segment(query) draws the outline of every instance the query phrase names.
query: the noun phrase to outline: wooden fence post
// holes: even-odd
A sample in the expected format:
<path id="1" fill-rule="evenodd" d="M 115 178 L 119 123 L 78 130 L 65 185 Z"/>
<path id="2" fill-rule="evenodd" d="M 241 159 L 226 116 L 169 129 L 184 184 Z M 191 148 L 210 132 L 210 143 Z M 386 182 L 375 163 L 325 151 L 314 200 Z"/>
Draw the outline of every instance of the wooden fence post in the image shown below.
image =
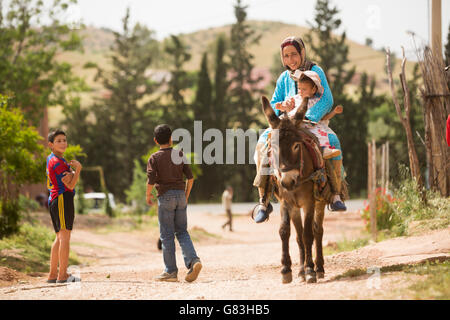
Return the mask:
<path id="1" fill-rule="evenodd" d="M 376 173 L 376 145 L 375 140 L 372 140 L 372 143 L 368 142 L 368 151 L 369 159 L 368 163 L 369 163 L 368 167 L 369 171 L 369 198 L 370 218 L 371 230 L 372 238 L 375 242 L 377 238 L 377 232 L 376 209 L 376 188 L 377 184 Z"/>

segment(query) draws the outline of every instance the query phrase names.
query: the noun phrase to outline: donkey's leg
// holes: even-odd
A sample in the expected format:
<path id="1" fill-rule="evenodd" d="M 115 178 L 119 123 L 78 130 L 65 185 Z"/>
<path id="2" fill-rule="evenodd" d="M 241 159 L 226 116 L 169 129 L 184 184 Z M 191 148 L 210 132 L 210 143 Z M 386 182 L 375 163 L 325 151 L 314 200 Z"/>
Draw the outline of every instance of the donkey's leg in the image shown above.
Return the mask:
<path id="1" fill-rule="evenodd" d="M 291 216 L 291 218 L 294 224 L 296 230 L 297 236 L 296 240 L 298 244 L 300 256 L 300 270 L 298 275 L 304 282 L 305 280 L 305 269 L 304 265 L 305 261 L 305 249 L 303 241 L 303 228 L 300 209 L 296 209 L 299 211 L 294 212 Z"/>
<path id="2" fill-rule="evenodd" d="M 313 230 L 315 243 L 316 255 L 315 261 L 316 269 L 316 273 L 318 278 L 324 278 L 325 271 L 324 269 L 323 246 L 322 248 L 323 230 L 323 222 L 324 218 L 325 202 L 316 202 L 314 219 L 313 226 Z"/>
<path id="3" fill-rule="evenodd" d="M 282 283 L 290 283 L 292 280 L 291 259 L 289 253 L 289 248 L 290 226 L 289 211 L 287 207 L 282 202 L 281 207 L 281 222 L 279 232 L 280 237 L 282 241 L 282 257 L 281 262 L 283 267 L 281 271 L 282 275 Z"/>
<path id="4" fill-rule="evenodd" d="M 304 220 L 303 241 L 305 248 L 305 263 L 306 283 L 312 283 L 316 282 L 316 274 L 314 270 L 314 263 L 312 257 L 312 246 L 314 238 L 313 230 L 314 210 L 314 202 L 316 201 L 312 198 L 307 201 L 303 207 L 304 212 L 305 216 Z"/>

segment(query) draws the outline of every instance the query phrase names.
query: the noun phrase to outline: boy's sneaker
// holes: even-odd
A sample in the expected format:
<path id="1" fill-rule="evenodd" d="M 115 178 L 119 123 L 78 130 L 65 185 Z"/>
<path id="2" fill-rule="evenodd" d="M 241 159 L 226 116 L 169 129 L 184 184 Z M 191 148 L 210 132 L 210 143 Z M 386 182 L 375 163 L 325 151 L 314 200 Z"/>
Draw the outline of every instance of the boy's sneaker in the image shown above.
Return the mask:
<path id="1" fill-rule="evenodd" d="M 326 159 L 330 159 L 339 156 L 341 153 L 341 151 L 337 149 L 333 149 L 326 147 L 325 147 L 323 151 L 323 158 Z"/>
<path id="2" fill-rule="evenodd" d="M 163 273 L 155 277 L 154 279 L 158 281 L 175 282 L 177 282 L 178 281 L 177 276 L 177 272 L 170 273 L 164 272 Z"/>
<path id="3" fill-rule="evenodd" d="M 69 277 L 65 280 L 57 280 L 56 283 L 66 283 L 77 282 L 81 282 L 81 279 L 70 274 L 69 273 Z"/>
<path id="4" fill-rule="evenodd" d="M 200 260 L 194 260 L 192 263 L 190 268 L 185 278 L 185 279 L 187 282 L 191 282 L 196 280 L 202 268 L 202 264 L 201 264 Z"/>

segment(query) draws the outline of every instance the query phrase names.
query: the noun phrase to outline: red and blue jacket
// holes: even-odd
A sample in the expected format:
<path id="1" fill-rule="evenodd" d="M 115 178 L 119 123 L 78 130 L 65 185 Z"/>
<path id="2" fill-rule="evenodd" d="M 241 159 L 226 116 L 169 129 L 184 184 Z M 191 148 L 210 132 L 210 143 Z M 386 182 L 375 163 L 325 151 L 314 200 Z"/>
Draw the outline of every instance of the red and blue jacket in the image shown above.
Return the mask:
<path id="1" fill-rule="evenodd" d="M 62 158 L 57 157 L 55 154 L 51 153 L 47 158 L 46 175 L 47 173 L 47 187 L 50 193 L 48 201 L 49 205 L 56 198 L 61 194 L 67 191 L 75 192 L 74 190 L 67 188 L 62 181 L 64 171 L 65 172 L 71 172 L 70 167 L 66 160 Z"/>

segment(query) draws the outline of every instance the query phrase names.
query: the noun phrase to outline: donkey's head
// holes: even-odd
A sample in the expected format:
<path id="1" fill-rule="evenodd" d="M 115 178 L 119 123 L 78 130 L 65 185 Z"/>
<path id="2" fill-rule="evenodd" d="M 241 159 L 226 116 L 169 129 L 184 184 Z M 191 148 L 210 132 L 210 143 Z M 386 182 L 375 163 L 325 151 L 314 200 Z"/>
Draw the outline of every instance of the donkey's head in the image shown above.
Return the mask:
<path id="1" fill-rule="evenodd" d="M 271 139 L 272 156 L 274 161 L 272 161 L 278 179 L 282 187 L 291 190 L 296 186 L 301 176 L 301 164 L 303 155 L 302 140 L 299 130 L 305 115 L 306 108 L 299 108 L 291 121 L 287 118 L 281 119 L 277 117 L 267 98 L 263 95 L 262 100 L 262 107 L 267 120 L 272 128 Z"/>

